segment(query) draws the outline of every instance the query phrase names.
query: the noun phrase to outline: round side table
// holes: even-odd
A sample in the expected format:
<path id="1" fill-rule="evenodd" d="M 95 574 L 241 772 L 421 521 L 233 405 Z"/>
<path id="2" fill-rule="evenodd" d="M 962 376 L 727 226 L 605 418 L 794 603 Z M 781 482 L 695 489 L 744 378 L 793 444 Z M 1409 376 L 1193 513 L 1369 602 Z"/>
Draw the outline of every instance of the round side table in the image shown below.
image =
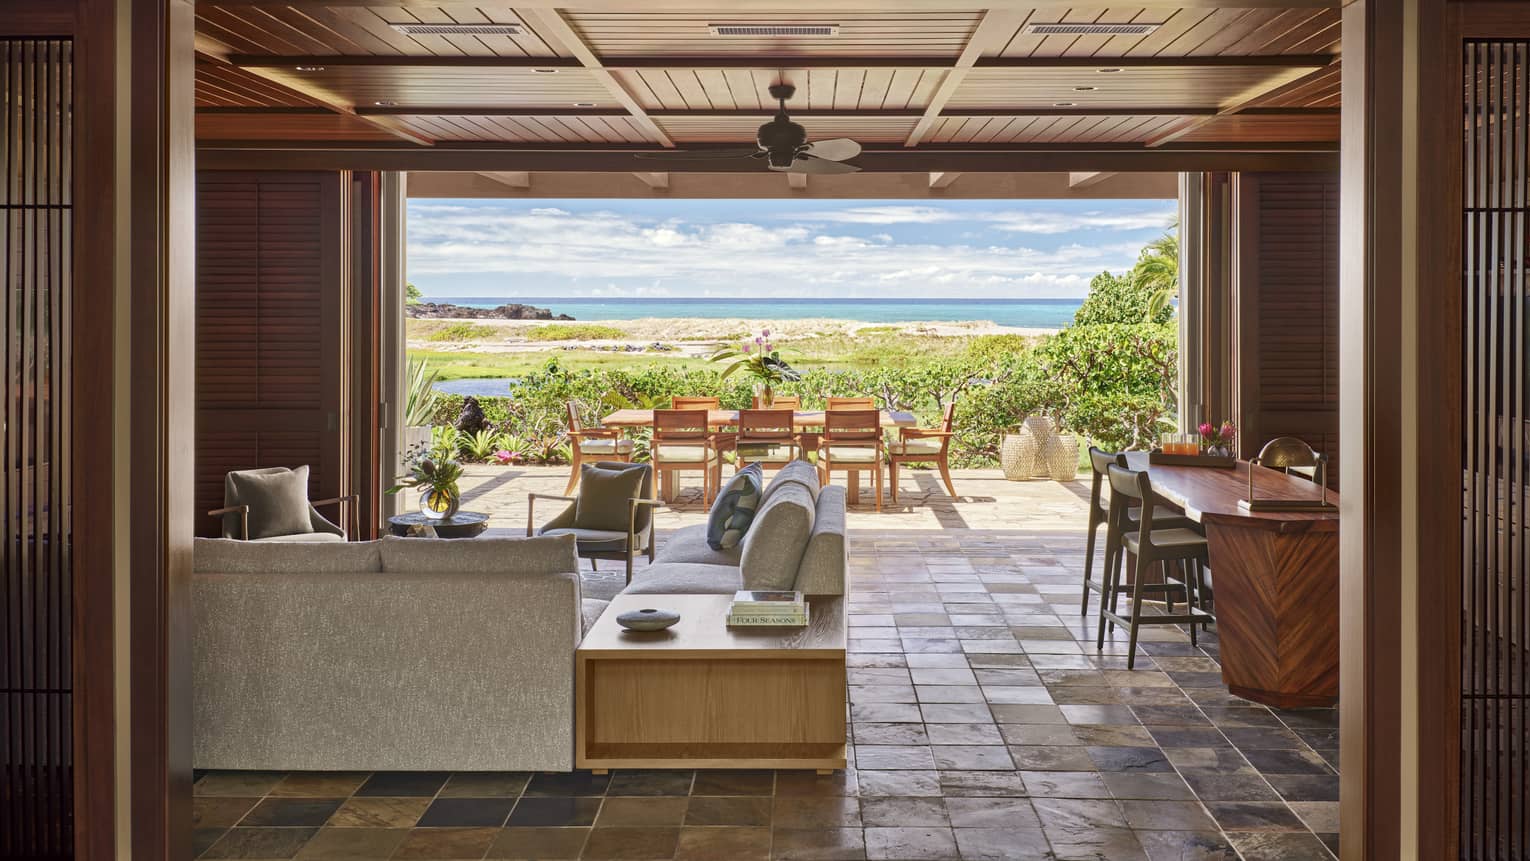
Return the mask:
<path id="1" fill-rule="evenodd" d="M 418 512 L 393 516 L 389 518 L 390 531 L 393 535 L 403 537 L 417 537 L 422 526 L 433 526 L 437 538 L 450 539 L 473 538 L 487 530 L 489 515 L 485 513 L 466 511 L 459 511 L 451 517 L 439 520 L 430 520 Z"/>

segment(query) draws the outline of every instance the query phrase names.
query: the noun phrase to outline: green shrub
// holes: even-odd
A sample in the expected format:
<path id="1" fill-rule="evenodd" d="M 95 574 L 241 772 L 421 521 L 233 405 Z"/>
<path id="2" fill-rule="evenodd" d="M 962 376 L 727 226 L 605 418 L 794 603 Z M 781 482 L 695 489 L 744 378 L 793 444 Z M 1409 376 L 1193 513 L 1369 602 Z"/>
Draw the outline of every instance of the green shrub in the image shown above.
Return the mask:
<path id="1" fill-rule="evenodd" d="M 438 342 L 462 342 L 482 340 L 494 337 L 498 331 L 494 326 L 463 321 L 456 321 L 441 327 L 427 336 L 427 341 Z"/>
<path id="2" fill-rule="evenodd" d="M 622 330 L 614 327 L 593 324 L 573 323 L 550 323 L 531 328 L 525 332 L 526 339 L 531 341 L 596 340 L 612 340 L 625 338 L 625 334 Z"/>
<path id="3" fill-rule="evenodd" d="M 1089 295 L 1074 316 L 1074 326 L 1084 326 L 1117 323 L 1127 324 L 1152 323 L 1165 323 L 1173 317 L 1174 308 L 1162 301 L 1159 288 L 1149 281 L 1137 281 L 1131 275 L 1115 276 L 1108 272 L 1103 272 L 1091 279 Z"/>

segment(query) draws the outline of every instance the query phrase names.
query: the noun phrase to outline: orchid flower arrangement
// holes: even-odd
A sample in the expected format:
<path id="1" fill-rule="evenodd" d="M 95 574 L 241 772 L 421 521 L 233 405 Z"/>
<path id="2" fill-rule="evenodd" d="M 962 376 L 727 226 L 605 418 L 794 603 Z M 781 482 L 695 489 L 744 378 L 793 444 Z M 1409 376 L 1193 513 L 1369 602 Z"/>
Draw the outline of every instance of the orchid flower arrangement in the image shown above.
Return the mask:
<path id="1" fill-rule="evenodd" d="M 723 380 L 735 373 L 742 370 L 768 387 L 784 382 L 794 382 L 801 379 L 800 374 L 785 361 L 771 340 L 771 331 L 765 328 L 752 342 L 744 341 L 733 347 L 720 347 L 709 359 L 715 362 L 727 361 L 732 363 L 720 374 Z"/>

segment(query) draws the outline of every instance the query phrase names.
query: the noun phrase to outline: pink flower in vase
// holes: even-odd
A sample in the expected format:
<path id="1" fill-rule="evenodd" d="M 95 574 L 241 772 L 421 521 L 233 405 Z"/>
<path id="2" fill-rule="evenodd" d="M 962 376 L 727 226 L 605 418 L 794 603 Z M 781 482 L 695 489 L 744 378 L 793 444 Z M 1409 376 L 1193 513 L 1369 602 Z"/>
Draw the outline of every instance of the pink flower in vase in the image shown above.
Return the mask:
<path id="1" fill-rule="evenodd" d="M 1224 442 L 1230 442 L 1235 438 L 1237 430 L 1235 425 L 1229 420 L 1223 422 L 1220 428 L 1219 435 Z"/>
<path id="2" fill-rule="evenodd" d="M 1211 438 L 1216 434 L 1216 430 L 1215 426 L 1208 422 L 1202 422 L 1198 428 L 1199 434 L 1204 438 Z"/>

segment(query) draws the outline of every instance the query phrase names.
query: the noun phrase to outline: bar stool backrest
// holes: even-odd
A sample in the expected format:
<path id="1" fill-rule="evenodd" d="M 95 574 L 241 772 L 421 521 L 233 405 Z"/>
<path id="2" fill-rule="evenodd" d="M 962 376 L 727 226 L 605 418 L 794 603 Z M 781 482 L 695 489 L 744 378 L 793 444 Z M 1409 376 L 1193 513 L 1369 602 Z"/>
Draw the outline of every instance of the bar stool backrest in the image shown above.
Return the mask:
<path id="1" fill-rule="evenodd" d="M 1128 526 L 1126 512 L 1132 502 L 1139 502 L 1141 506 L 1138 527 L 1140 543 L 1144 546 L 1150 546 L 1154 500 L 1150 479 L 1145 471 L 1134 471 L 1120 465 L 1110 464 L 1107 469 L 1111 490 L 1111 516 L 1122 533 L 1134 530 Z"/>
<path id="2" fill-rule="evenodd" d="M 1108 512 L 1109 506 L 1103 495 L 1103 487 L 1107 479 L 1108 468 L 1112 465 L 1118 465 L 1124 467 L 1126 463 L 1123 455 L 1106 451 L 1091 445 L 1088 450 L 1092 471 L 1091 503 L 1093 507 L 1101 511 Z"/>

